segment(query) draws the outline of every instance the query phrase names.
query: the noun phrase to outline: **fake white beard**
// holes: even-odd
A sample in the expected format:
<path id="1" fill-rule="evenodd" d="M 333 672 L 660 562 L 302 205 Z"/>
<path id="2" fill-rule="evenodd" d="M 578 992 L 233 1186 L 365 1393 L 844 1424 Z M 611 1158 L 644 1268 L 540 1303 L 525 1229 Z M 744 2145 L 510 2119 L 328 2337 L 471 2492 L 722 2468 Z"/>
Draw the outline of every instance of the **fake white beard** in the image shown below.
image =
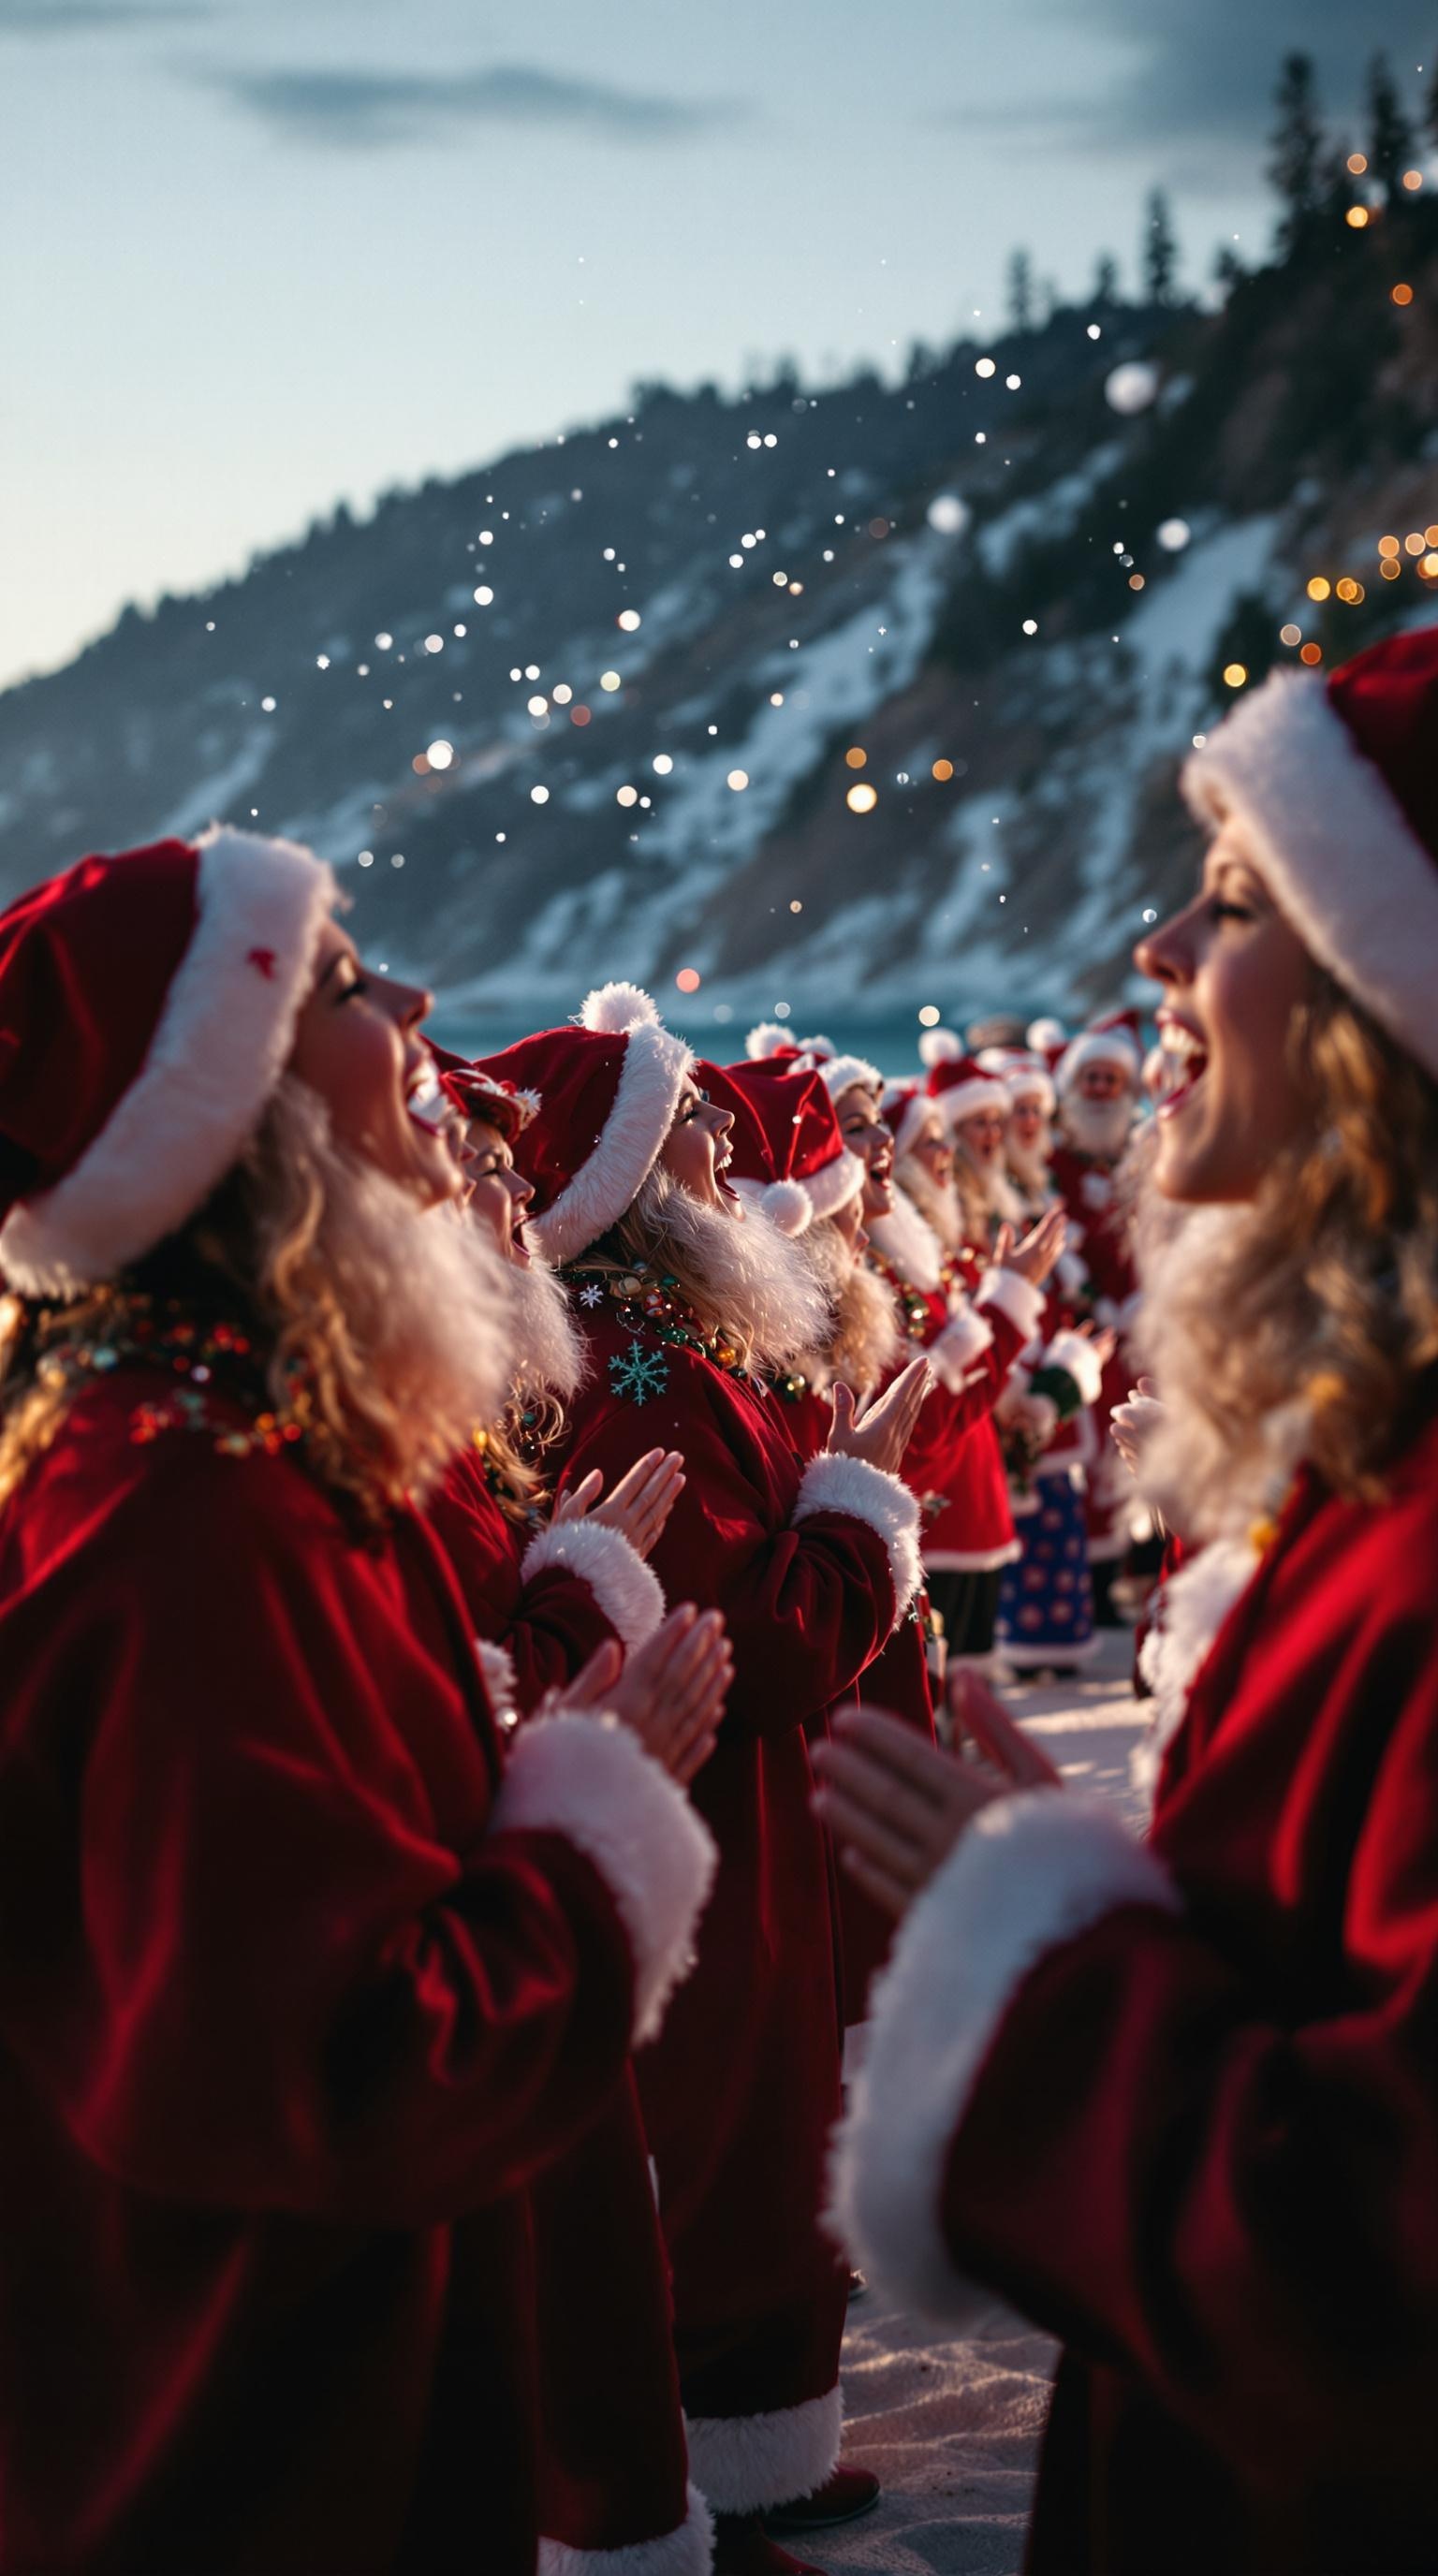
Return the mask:
<path id="1" fill-rule="evenodd" d="M 1001 1158 L 981 1164 L 968 1151 L 961 1138 L 955 1137 L 955 1187 L 961 1212 L 961 1235 L 985 1236 L 989 1220 L 998 1220 L 1016 1226 L 1022 1223 L 1023 1211 L 1018 1194 L 1006 1175 Z"/>
<path id="2" fill-rule="evenodd" d="M 831 1219 L 815 1220 L 799 1242 L 827 1298 L 831 1317 L 830 1337 L 824 1347 L 802 1354 L 802 1365 L 811 1383 L 823 1392 L 840 1379 L 860 1395 L 879 1386 L 899 1355 L 900 1335 L 892 1293 L 886 1284 L 859 1259 Z"/>
<path id="3" fill-rule="evenodd" d="M 1046 1123 L 1033 1146 L 1026 1146 L 1011 1133 L 1005 1148 L 1009 1173 L 1020 1189 L 1032 1199 L 1040 1198 L 1047 1192 L 1049 1185 L 1049 1163 L 1053 1148 L 1052 1131 Z"/>
<path id="4" fill-rule="evenodd" d="M 550 1398 L 566 1404 L 574 1398 L 585 1376 L 585 1348 L 583 1338 L 572 1318 L 565 1291 L 552 1269 L 536 1251 L 532 1253 L 529 1267 L 507 1264 L 512 1304 L 513 1395 L 519 1404 Z"/>
<path id="5" fill-rule="evenodd" d="M 266 1113 L 263 1143 L 296 1173 L 309 1172 L 317 1186 L 320 1204 L 312 1244 L 333 1281 L 351 1347 L 362 1367 L 415 1435 L 416 1457 L 465 1447 L 477 1427 L 494 1420 L 508 1397 L 512 1326 L 511 1269 L 491 1242 L 452 1208 L 427 1210 L 406 1190 L 332 1140 L 325 1103 L 292 1075 L 281 1081 Z M 256 1230 L 266 1232 L 263 1209 Z"/>
<path id="6" fill-rule="evenodd" d="M 1174 1528 L 1193 1541 L 1245 1536 L 1255 1521 L 1273 1513 L 1303 1452 L 1310 1423 L 1309 1408 L 1300 1399 L 1247 1421 L 1237 1438 L 1216 1425 L 1202 1399 L 1208 1365 L 1192 1324 L 1198 1312 L 1209 1318 L 1229 1262 L 1268 1221 L 1261 1210 L 1251 1205 L 1180 1206 L 1161 1201 L 1163 1220 L 1138 1227 L 1144 1299 L 1134 1329 L 1134 1373 L 1152 1377 L 1163 1411 L 1143 1449 L 1141 1487 Z"/>
<path id="7" fill-rule="evenodd" d="M 727 1323 L 751 1342 L 751 1367 L 755 1373 L 788 1368 L 802 1351 L 822 1345 L 829 1327 L 828 1302 L 799 1244 L 782 1235 L 760 1212 L 748 1211 L 742 1221 L 722 1210 L 704 1205 L 658 1167 L 649 1174 L 636 1202 L 637 1210 L 674 1242 Z"/>
<path id="8" fill-rule="evenodd" d="M 956 1252 L 963 1241 L 965 1232 L 962 1201 L 955 1181 L 938 1182 L 920 1156 L 912 1153 L 900 1158 L 895 1167 L 894 1182 L 916 1207 L 947 1250 Z"/>
<path id="9" fill-rule="evenodd" d="M 927 1292 L 939 1287 L 944 1247 L 930 1223 L 903 1186 L 895 1186 L 891 1214 L 864 1223 L 874 1248 L 883 1255 L 905 1284 Z"/>
<path id="10" fill-rule="evenodd" d="M 1129 1094 L 1112 1101 L 1092 1101 L 1071 1090 L 1063 1096 L 1060 1106 L 1060 1124 L 1064 1137 L 1077 1151 L 1116 1162 L 1126 1147 L 1135 1119 L 1135 1103 Z"/>

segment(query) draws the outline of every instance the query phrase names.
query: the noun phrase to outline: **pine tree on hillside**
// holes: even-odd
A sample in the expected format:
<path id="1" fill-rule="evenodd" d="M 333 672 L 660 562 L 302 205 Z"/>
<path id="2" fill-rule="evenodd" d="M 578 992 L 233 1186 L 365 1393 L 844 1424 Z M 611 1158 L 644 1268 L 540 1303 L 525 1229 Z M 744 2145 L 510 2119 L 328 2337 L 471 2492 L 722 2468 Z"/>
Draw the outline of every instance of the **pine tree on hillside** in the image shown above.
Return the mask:
<path id="1" fill-rule="evenodd" d="M 1311 57 L 1296 51 L 1285 58 L 1276 94 L 1276 121 L 1272 136 L 1268 175 L 1284 206 L 1278 236 L 1281 249 L 1291 251 L 1310 235 L 1320 206 L 1322 190 L 1321 161 L 1323 138 L 1318 112 L 1314 67 Z"/>
<path id="2" fill-rule="evenodd" d="M 1163 190 L 1155 188 L 1148 197 L 1142 244 L 1141 272 L 1146 301 L 1165 306 L 1173 301 L 1178 249 L 1167 198 Z"/>
<path id="3" fill-rule="evenodd" d="M 1369 68 L 1368 93 L 1370 125 L 1367 149 L 1370 171 L 1383 188 L 1386 202 L 1392 204 L 1402 198 L 1402 172 L 1412 165 L 1414 148 L 1413 128 L 1403 109 L 1390 66 L 1382 51 L 1374 55 Z"/>
<path id="4" fill-rule="evenodd" d="M 1034 304 L 1031 260 L 1027 250 L 1017 249 L 1011 256 L 1008 272 L 1008 315 L 1011 328 L 1016 331 L 1026 331 L 1032 327 Z"/>
<path id="5" fill-rule="evenodd" d="M 1438 144 L 1438 65 L 1436 63 L 1427 95 L 1424 122 L 1426 130 L 1431 140 Z"/>
<path id="6" fill-rule="evenodd" d="M 1215 282 L 1228 294 L 1245 279 L 1248 273 L 1239 255 L 1229 243 L 1219 247 L 1214 259 L 1212 272 Z"/>
<path id="7" fill-rule="evenodd" d="M 1093 306 L 1105 306 L 1117 303 L 1119 296 L 1119 270 L 1117 261 L 1112 254 L 1105 252 L 1097 259 L 1090 301 Z"/>

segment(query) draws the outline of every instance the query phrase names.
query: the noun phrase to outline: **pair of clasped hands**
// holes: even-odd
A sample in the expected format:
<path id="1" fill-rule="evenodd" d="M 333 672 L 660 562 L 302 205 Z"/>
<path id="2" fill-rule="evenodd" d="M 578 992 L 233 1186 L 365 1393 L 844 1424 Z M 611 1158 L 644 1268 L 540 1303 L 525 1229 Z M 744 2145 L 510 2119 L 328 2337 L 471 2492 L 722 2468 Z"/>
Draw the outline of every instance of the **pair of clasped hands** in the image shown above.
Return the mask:
<path id="1" fill-rule="evenodd" d="M 598 1649 L 570 1684 L 547 1694 L 537 1714 L 550 1715 L 600 1708 L 635 1732 L 645 1749 L 681 1785 L 688 1785 L 713 1751 L 733 1671 L 732 1652 L 721 1612 L 700 1613 L 691 1602 L 673 1610 L 648 1641 L 627 1657 L 614 1640 Z M 615 1530 L 646 1559 L 656 1545 L 685 1482 L 682 1453 L 652 1449 L 638 1459 L 606 1496 L 598 1470 L 586 1474 L 554 1507 L 555 1525 L 585 1522 Z M 927 1363 L 919 1358 L 907 1366 L 882 1395 L 864 1405 L 842 1384 L 835 1391 L 829 1449 L 893 1474 L 898 1470 L 930 1382 Z"/>

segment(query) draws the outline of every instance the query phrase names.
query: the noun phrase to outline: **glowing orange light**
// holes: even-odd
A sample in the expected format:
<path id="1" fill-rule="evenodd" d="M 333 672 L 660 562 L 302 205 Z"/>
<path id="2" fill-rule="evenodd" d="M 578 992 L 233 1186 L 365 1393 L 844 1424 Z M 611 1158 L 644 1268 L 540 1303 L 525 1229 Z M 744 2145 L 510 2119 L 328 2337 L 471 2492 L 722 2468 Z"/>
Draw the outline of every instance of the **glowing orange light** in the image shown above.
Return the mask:
<path id="1" fill-rule="evenodd" d="M 1129 576 L 1128 585 L 1135 592 L 1142 591 L 1145 586 L 1145 577 L 1137 572 Z"/>
<path id="2" fill-rule="evenodd" d="M 1400 542 L 1395 536 L 1387 535 L 1378 541 L 1378 553 L 1384 557 L 1396 557 L 1400 551 Z"/>
<path id="3" fill-rule="evenodd" d="M 1428 552 L 1419 560 L 1418 569 L 1421 576 L 1431 579 L 1438 575 L 1438 552 Z"/>
<path id="4" fill-rule="evenodd" d="M 931 774 L 936 782 L 945 783 L 952 779 L 954 772 L 952 762 L 945 758 L 940 758 L 933 763 Z"/>
<path id="5" fill-rule="evenodd" d="M 1232 662 L 1223 670 L 1223 678 L 1226 685 L 1235 690 L 1246 684 L 1248 677 L 1247 667 L 1240 662 Z"/>
<path id="6" fill-rule="evenodd" d="M 850 811 L 856 814 L 867 814 L 873 810 L 878 800 L 876 791 L 871 784 L 861 782 L 854 785 L 847 791 L 846 802 Z"/>
<path id="7" fill-rule="evenodd" d="M 1409 169 L 1402 174 L 1402 184 L 1404 188 L 1412 192 L 1417 192 L 1424 185 L 1422 172 L 1417 169 Z"/>
<path id="8" fill-rule="evenodd" d="M 1385 558 L 1380 567 L 1382 577 L 1386 580 L 1395 580 L 1401 576 L 1401 564 L 1397 559 Z"/>
<path id="9" fill-rule="evenodd" d="M 412 757 L 411 767 L 415 774 L 422 776 L 429 773 L 431 765 L 425 753 L 418 753 Z"/>
<path id="10" fill-rule="evenodd" d="M 1426 549 L 1426 538 L 1423 532 L 1413 531 L 1404 537 L 1404 550 L 1411 556 L 1421 555 Z"/>
<path id="11" fill-rule="evenodd" d="M 678 970 L 675 979 L 677 989 L 684 993 L 692 993 L 699 990 L 702 978 L 699 972 L 691 967 Z"/>
<path id="12" fill-rule="evenodd" d="M 1336 585 L 1336 595 L 1341 601 L 1352 604 L 1360 600 L 1363 596 L 1362 586 L 1351 577 L 1342 577 Z"/>
<path id="13" fill-rule="evenodd" d="M 1361 175 L 1366 172 L 1368 165 L 1366 154 L 1357 151 L 1348 155 L 1346 165 L 1349 172 L 1355 175 Z"/>
<path id="14" fill-rule="evenodd" d="M 1301 647 L 1300 659 L 1306 664 L 1312 666 L 1322 662 L 1322 647 L 1315 642 L 1310 641 Z"/>
<path id="15" fill-rule="evenodd" d="M 1316 602 L 1326 600 L 1330 595 L 1331 585 L 1326 578 L 1319 576 L 1309 580 L 1307 587 L 1307 595 Z"/>
<path id="16" fill-rule="evenodd" d="M 845 754 L 846 765 L 852 769 L 859 770 L 865 767 L 867 760 L 867 752 L 860 747 L 852 747 Z"/>
<path id="17" fill-rule="evenodd" d="M 1347 209 L 1346 220 L 1349 227 L 1356 229 L 1365 228 L 1369 222 L 1369 210 L 1362 206 L 1354 206 Z"/>
<path id="18" fill-rule="evenodd" d="M 1413 288 L 1408 283 L 1397 283 L 1391 290 L 1391 299 L 1396 306 L 1407 307 L 1413 302 Z"/>

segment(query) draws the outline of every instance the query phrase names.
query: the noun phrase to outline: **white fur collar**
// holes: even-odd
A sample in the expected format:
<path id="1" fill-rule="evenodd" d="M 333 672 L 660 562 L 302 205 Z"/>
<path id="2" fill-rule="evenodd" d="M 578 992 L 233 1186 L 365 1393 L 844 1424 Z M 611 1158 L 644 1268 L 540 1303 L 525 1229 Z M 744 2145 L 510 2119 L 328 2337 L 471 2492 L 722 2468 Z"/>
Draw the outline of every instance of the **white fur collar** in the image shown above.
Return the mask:
<path id="1" fill-rule="evenodd" d="M 870 1240 L 906 1284 L 929 1294 L 941 1285 L 943 1249 L 937 1234 L 902 1188 L 895 1185 L 893 1210 L 888 1216 L 864 1222 Z"/>
<path id="2" fill-rule="evenodd" d="M 1250 1538 L 1215 1538 L 1165 1582 L 1155 1602 L 1155 1621 L 1140 1651 L 1140 1669 L 1154 1696 L 1151 1727 L 1132 1753 L 1130 1767 L 1132 1782 L 1152 1803 L 1167 1750 L 1184 1720 L 1191 1689 L 1230 1611 L 1246 1590 L 1260 1562 L 1260 1551 Z"/>

